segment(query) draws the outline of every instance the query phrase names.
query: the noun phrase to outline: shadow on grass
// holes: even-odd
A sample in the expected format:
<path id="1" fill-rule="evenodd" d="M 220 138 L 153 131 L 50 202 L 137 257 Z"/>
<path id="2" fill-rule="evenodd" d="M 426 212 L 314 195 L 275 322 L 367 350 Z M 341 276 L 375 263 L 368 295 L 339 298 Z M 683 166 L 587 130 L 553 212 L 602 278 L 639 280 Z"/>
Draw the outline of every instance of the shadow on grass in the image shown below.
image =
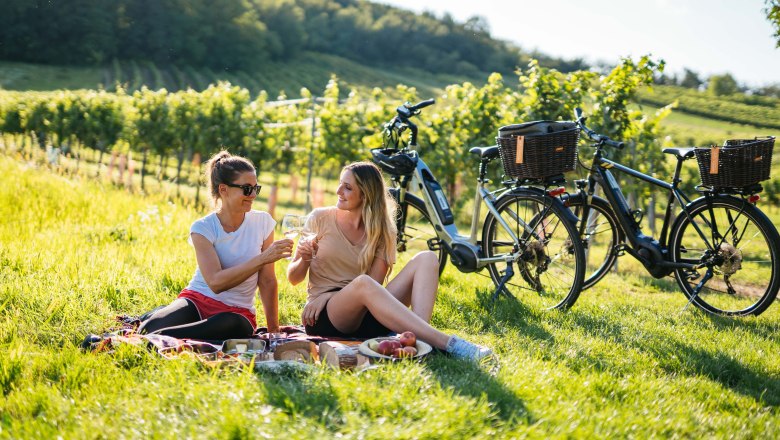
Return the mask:
<path id="1" fill-rule="evenodd" d="M 727 388 L 767 405 L 780 406 L 780 378 L 765 374 L 759 366 L 752 366 L 738 360 L 726 352 L 715 349 L 710 350 L 695 346 L 697 342 L 671 338 L 662 331 L 650 332 L 645 328 L 640 329 L 625 322 L 616 321 L 614 316 L 595 314 L 582 310 L 571 312 L 536 311 L 518 299 L 501 296 L 492 302 L 492 291 L 477 290 L 478 304 L 489 313 L 484 322 L 485 332 L 500 327 L 513 328 L 526 337 L 555 343 L 556 336 L 545 329 L 542 321 L 558 321 L 567 327 L 580 329 L 591 337 L 597 338 L 614 345 L 649 355 L 666 372 L 677 375 L 703 376 Z M 709 320 L 714 332 L 744 331 L 772 342 L 780 331 L 780 325 L 757 320 L 719 317 L 702 312 L 702 316 Z M 631 367 L 617 360 L 595 356 L 584 350 L 572 358 L 560 353 L 549 354 L 575 371 L 593 369 L 619 375 L 629 372 Z M 682 295 L 673 277 L 652 281 L 657 288 Z M 696 329 L 702 334 L 707 334 L 707 329 Z M 566 313 L 566 316 L 556 316 L 551 313 Z M 646 333 L 637 338 L 637 330 Z"/>
<path id="2" fill-rule="evenodd" d="M 442 355 L 433 357 L 426 362 L 427 368 L 439 382 L 443 388 L 451 389 L 455 394 L 477 400 L 484 396 L 495 410 L 498 418 L 511 423 L 517 423 L 530 424 L 534 422 L 534 418 L 529 412 L 523 400 L 519 398 L 486 370 L 484 365 L 480 366 L 471 362 L 455 360 Z"/>
<path id="3" fill-rule="evenodd" d="M 519 398 L 486 370 L 486 366 L 480 366 L 471 362 L 454 360 L 444 355 L 436 355 L 428 358 L 425 362 L 426 368 L 440 384 L 442 388 L 452 390 L 454 394 L 476 400 L 487 399 L 496 417 L 508 423 L 532 424 L 534 419 L 528 411 L 523 400 Z M 315 420 L 328 429 L 337 431 L 343 427 L 343 411 L 337 395 L 329 384 L 313 380 L 307 372 L 291 371 L 284 374 L 266 375 L 257 375 L 258 382 L 266 391 L 268 404 L 278 408 L 290 415 Z"/>
<path id="4" fill-rule="evenodd" d="M 484 319 L 483 328 L 490 333 L 491 329 L 494 333 L 500 328 L 503 327 L 516 329 L 525 335 L 538 340 L 544 340 L 549 341 L 554 339 L 554 336 L 539 324 L 541 320 L 539 313 L 548 313 L 544 312 L 536 311 L 517 298 L 500 295 L 494 302 L 492 290 L 477 289 L 476 293 L 477 301 L 480 307 L 486 311 L 489 318 Z"/>
<path id="5" fill-rule="evenodd" d="M 764 374 L 744 364 L 723 352 L 711 352 L 679 343 L 672 343 L 670 348 L 677 358 L 673 362 L 661 363 L 662 368 L 672 373 L 678 374 L 682 372 L 691 376 L 702 375 L 740 394 L 751 397 L 758 402 L 775 407 L 780 406 L 780 379 L 775 376 Z"/>
<path id="6" fill-rule="evenodd" d="M 757 367 L 751 367 L 722 351 L 713 351 L 700 348 L 662 332 L 650 332 L 637 339 L 635 329 L 628 328 L 624 323 L 616 322 L 608 316 L 599 316 L 581 312 L 572 316 L 573 323 L 589 335 L 622 346 L 627 350 L 631 349 L 651 356 L 662 370 L 672 375 L 702 376 L 719 383 L 735 392 L 752 398 L 758 402 L 773 406 L 780 406 L 780 378 L 766 374 Z M 607 360 L 580 352 L 576 359 L 560 359 L 576 370 L 581 370 L 583 366 L 609 372 L 616 368 Z M 715 318 L 724 330 L 738 328 L 756 323 L 750 323 L 731 320 L 729 323 L 722 322 L 723 318 Z"/>
<path id="7" fill-rule="evenodd" d="M 737 329 L 745 331 L 769 341 L 775 341 L 780 332 L 780 323 L 774 322 L 765 322 L 760 320 L 760 318 L 730 318 L 708 314 L 704 314 L 715 328 L 720 331 L 731 331 Z M 779 303 L 769 307 L 779 307 Z"/>
<path id="8" fill-rule="evenodd" d="M 330 429 L 337 429 L 342 418 L 342 412 L 337 397 L 329 385 L 311 380 L 306 373 L 292 371 L 286 374 L 266 375 L 258 375 L 258 382 L 265 388 L 269 404 L 278 408 L 292 416 L 301 416 L 318 421 Z"/>

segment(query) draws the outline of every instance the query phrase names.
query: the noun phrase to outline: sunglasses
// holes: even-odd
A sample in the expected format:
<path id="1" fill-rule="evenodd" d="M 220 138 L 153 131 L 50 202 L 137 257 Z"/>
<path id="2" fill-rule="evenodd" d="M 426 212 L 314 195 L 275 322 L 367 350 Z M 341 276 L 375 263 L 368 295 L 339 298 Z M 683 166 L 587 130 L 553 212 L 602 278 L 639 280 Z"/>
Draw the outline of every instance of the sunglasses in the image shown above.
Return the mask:
<path id="1" fill-rule="evenodd" d="M 238 185 L 230 183 L 225 183 L 226 186 L 231 187 L 237 188 L 241 188 L 244 196 L 248 196 L 252 195 L 253 191 L 257 194 L 260 190 L 261 189 L 261 185 L 252 185 L 248 184 Z"/>

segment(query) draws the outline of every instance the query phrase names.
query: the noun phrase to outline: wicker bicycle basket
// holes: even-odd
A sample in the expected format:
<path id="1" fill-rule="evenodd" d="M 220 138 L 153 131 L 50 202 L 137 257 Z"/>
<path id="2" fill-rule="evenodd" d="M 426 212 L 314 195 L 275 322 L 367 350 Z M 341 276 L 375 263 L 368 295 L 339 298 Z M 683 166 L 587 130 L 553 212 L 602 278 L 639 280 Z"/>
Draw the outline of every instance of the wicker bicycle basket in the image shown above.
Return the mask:
<path id="1" fill-rule="evenodd" d="M 547 121 L 536 121 L 505 126 L 500 128 L 496 140 L 506 177 L 517 179 L 542 179 L 574 170 L 577 160 L 577 149 L 580 129 L 575 122 Z"/>
<path id="2" fill-rule="evenodd" d="M 775 138 L 770 136 L 764 138 L 728 140 L 723 147 L 709 148 L 695 148 L 695 154 L 699 168 L 702 184 L 714 188 L 744 188 L 770 178 L 772 154 Z"/>

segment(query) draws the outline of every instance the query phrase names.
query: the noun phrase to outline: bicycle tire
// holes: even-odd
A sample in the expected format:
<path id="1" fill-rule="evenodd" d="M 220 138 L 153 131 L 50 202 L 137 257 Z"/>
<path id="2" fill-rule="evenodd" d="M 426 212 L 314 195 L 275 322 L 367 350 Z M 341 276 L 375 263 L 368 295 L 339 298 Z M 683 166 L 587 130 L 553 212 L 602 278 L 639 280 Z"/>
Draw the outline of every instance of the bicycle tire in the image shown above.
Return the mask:
<path id="1" fill-rule="evenodd" d="M 594 195 L 589 203 L 590 210 L 585 232 L 581 237 L 585 251 L 586 264 L 585 277 L 583 284 L 583 290 L 590 288 L 602 279 L 614 265 L 618 257 L 615 246 L 625 241 L 625 235 L 619 225 L 613 210 L 607 200 Z M 567 199 L 566 204 L 581 222 L 586 220 L 581 218 L 583 199 L 579 194 Z"/>
<path id="2" fill-rule="evenodd" d="M 496 210 L 520 240 L 523 247 L 521 257 L 515 262 L 518 266 L 515 276 L 503 286 L 502 293 L 519 298 L 526 304 L 539 309 L 567 309 L 575 303 L 582 289 L 585 271 L 584 249 L 574 222 L 569 220 L 571 213 L 559 201 L 543 194 L 522 189 L 517 189 L 503 196 L 495 204 Z M 488 258 L 511 252 L 520 247 L 512 241 L 493 213 L 487 215 L 483 228 L 483 252 Z M 503 275 L 501 267 L 504 263 L 493 263 L 488 265 L 489 274 L 497 288 Z M 517 218 L 523 220 L 535 234 L 522 227 Z M 532 292 L 536 295 L 527 295 Z"/>
<path id="3" fill-rule="evenodd" d="M 437 254 L 439 265 L 439 276 L 443 271 L 447 262 L 447 253 L 438 236 L 435 228 L 427 212 L 424 202 L 418 196 L 406 193 L 404 203 L 399 202 L 400 192 L 398 188 L 391 188 L 390 192 L 398 206 L 398 215 L 396 221 L 396 225 L 398 229 L 397 242 L 397 253 L 409 252 L 413 255 L 421 251 L 430 250 Z M 433 247 L 428 243 L 432 239 Z"/>
<path id="4" fill-rule="evenodd" d="M 706 269 L 675 269 L 675 278 L 689 301 L 699 308 L 712 314 L 730 316 L 759 315 L 772 304 L 780 288 L 780 235 L 770 220 L 756 207 L 741 199 L 729 196 L 713 196 L 709 201 L 702 197 L 685 206 L 691 218 L 683 212 L 679 215 L 672 228 L 670 237 L 672 261 L 699 263 L 709 261 L 713 263 L 713 276 L 695 296 L 694 289 L 704 276 Z M 713 230 L 724 236 L 722 240 L 713 238 Z M 702 230 L 708 241 L 702 239 L 695 226 Z"/>

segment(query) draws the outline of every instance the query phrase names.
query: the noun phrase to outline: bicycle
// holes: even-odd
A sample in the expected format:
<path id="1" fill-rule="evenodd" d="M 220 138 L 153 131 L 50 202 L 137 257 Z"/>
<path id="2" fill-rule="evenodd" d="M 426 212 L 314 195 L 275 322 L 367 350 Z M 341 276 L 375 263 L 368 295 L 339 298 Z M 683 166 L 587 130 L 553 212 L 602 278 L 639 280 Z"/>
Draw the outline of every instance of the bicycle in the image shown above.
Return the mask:
<path id="1" fill-rule="evenodd" d="M 756 205 L 762 188 L 758 181 L 768 178 L 773 137 L 769 146 L 769 158 L 759 155 L 748 158 L 750 165 L 765 160 L 764 176 L 746 176 L 733 183 L 728 176 L 722 181 L 695 187 L 700 196 L 693 201 L 680 190 L 682 163 L 701 154 L 709 154 L 708 150 L 691 148 L 667 148 L 662 151 L 673 156 L 678 160 L 670 183 L 642 173 L 605 157 L 605 146 L 622 149 L 624 144 L 587 128 L 582 111 L 576 108 L 575 118 L 582 131 L 593 141 L 594 152 L 591 167 L 582 166 L 589 172 L 587 179 L 575 181 L 578 192 L 562 196 L 564 202 L 580 220 L 578 230 L 586 250 L 586 271 L 585 288 L 591 287 L 603 278 L 619 257 L 627 253 L 637 259 L 653 277 L 660 278 L 673 274 L 690 303 L 709 313 L 729 316 L 758 315 L 767 309 L 775 299 L 780 288 L 780 235 L 770 220 Z M 668 200 L 658 240 L 642 233 L 640 227 L 641 217 L 637 211 L 631 211 L 619 184 L 613 175 L 615 169 L 666 191 Z M 743 161 L 728 165 L 735 174 Z M 594 195 L 597 186 L 603 190 L 605 199 Z M 673 216 L 675 202 L 681 205 L 680 212 Z M 723 154 L 735 155 L 737 150 L 724 150 Z"/>
<path id="2" fill-rule="evenodd" d="M 577 220 L 558 197 L 564 190 L 563 186 L 550 191 L 522 186 L 524 182 L 507 180 L 501 188 L 491 191 L 487 186 L 491 181 L 486 177 L 488 164 L 500 156 L 498 146 L 474 147 L 469 150 L 478 162 L 478 178 L 469 236 L 460 236 L 450 204 L 436 178 L 417 152 L 417 127 L 410 119 L 435 102 L 431 99 L 414 105 L 407 103 L 397 107 L 395 116 L 383 127 L 384 148 L 372 149 L 373 160 L 390 176 L 391 184 L 390 192 L 399 207 L 397 220 L 399 252 L 435 251 L 438 255 L 441 274 L 448 257 L 460 272 L 471 273 L 487 268 L 496 287 L 492 297 L 494 301 L 501 294 L 513 298 L 529 292 L 535 295 L 522 295 L 530 306 L 547 309 L 564 309 L 573 305 L 580 293 L 584 275 L 584 250 L 575 226 Z M 483 203 L 488 211 L 482 224 L 481 239 L 477 238 Z M 560 178 L 551 178 L 542 183 L 546 188 L 560 183 Z M 409 142 L 402 141 L 402 132 L 410 131 Z M 419 197 L 411 193 L 412 188 L 419 190 Z"/>

